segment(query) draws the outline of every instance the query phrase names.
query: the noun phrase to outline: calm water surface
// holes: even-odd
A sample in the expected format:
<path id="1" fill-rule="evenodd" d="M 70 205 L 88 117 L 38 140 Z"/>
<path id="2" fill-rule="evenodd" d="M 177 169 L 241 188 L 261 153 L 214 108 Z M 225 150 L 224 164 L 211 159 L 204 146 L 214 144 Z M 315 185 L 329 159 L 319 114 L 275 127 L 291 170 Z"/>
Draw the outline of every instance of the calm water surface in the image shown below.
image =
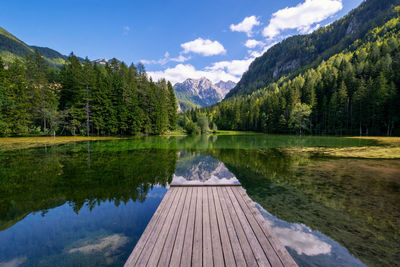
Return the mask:
<path id="1" fill-rule="evenodd" d="M 82 143 L 0 153 L 0 266 L 121 266 L 125 262 L 171 183 L 241 183 L 286 248 L 300 266 L 396 266 L 400 260 L 400 160 L 380 160 L 340 159 L 283 153 L 279 148 L 297 146 L 326 146 L 337 147 L 375 145 L 372 141 L 329 137 L 313 137 L 246 135 L 232 136 L 161 137 L 144 137 L 126 140 Z"/>

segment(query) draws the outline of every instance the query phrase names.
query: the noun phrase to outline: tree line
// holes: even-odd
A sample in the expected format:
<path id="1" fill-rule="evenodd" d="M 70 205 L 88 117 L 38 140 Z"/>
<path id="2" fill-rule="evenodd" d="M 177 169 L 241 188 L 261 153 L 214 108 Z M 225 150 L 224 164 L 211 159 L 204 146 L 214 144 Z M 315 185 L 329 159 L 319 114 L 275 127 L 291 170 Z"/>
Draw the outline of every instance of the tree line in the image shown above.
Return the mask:
<path id="1" fill-rule="evenodd" d="M 175 129 L 177 122 L 177 104 L 172 85 L 164 80 L 156 82 L 149 79 L 142 64 L 128 66 L 123 62 L 114 59 L 103 66 L 86 59 L 82 61 L 72 53 L 60 70 L 49 67 L 42 55 L 36 50 L 33 55 L 28 55 L 23 61 L 17 59 L 7 66 L 0 58 L 0 136 L 53 135 L 131 135 L 139 133 L 152 134 L 161 134 L 167 131 Z"/>
<path id="2" fill-rule="evenodd" d="M 400 28 L 399 17 L 390 20 L 381 27 L 376 27 L 369 32 L 364 40 L 358 40 L 349 48 L 325 61 L 315 68 L 310 69 L 291 79 L 283 77 L 276 83 L 272 83 L 248 96 L 239 96 L 227 99 L 211 107 L 200 110 L 193 110 L 187 113 L 188 118 L 194 120 L 202 113 L 206 113 L 210 121 L 216 123 L 219 129 L 234 130 L 251 130 L 269 133 L 300 133 L 350 135 L 399 135 L 400 109 Z"/>

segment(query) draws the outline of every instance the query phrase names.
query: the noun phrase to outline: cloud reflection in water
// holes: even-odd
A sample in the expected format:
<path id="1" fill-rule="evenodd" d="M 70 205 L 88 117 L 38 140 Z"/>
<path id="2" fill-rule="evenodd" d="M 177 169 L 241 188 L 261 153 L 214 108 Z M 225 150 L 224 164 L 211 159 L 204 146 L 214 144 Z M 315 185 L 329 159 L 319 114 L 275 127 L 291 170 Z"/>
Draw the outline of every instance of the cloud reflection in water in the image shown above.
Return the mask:
<path id="1" fill-rule="evenodd" d="M 257 203 L 255 203 L 256 206 L 268 223 L 272 231 L 278 238 L 299 265 L 300 266 L 366 266 L 360 260 L 351 255 L 347 249 L 329 237 L 300 223 L 290 223 L 279 219 L 265 210 Z"/>

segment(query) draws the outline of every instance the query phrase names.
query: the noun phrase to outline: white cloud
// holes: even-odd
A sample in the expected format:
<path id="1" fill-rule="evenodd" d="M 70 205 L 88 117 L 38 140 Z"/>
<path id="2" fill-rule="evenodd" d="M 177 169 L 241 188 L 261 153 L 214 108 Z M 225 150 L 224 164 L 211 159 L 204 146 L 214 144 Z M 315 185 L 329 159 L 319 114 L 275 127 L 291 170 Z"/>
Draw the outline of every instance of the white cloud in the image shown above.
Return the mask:
<path id="1" fill-rule="evenodd" d="M 121 34 L 125 35 L 129 35 L 128 34 L 130 31 L 131 30 L 129 26 L 124 26 L 123 29 L 123 33 Z"/>
<path id="2" fill-rule="evenodd" d="M 288 247 L 296 251 L 298 255 L 304 254 L 308 256 L 313 256 L 326 254 L 330 254 L 332 249 L 331 245 L 321 240 L 315 235 L 307 227 L 302 224 L 295 223 L 288 227 L 272 227 L 272 230 L 281 242 L 283 246 Z"/>
<path id="3" fill-rule="evenodd" d="M 181 44 L 181 46 L 184 50 L 183 53 L 189 53 L 191 52 L 203 55 L 204 56 L 210 56 L 224 54 L 226 53 L 226 51 L 222 44 L 221 44 L 217 41 L 212 41 L 208 39 L 206 39 L 198 38 L 198 39 L 188 42 Z"/>
<path id="4" fill-rule="evenodd" d="M 251 48 L 252 49 L 258 46 L 262 46 L 265 44 L 261 41 L 259 41 L 252 39 L 250 39 L 246 41 L 245 45 L 247 48 Z"/>
<path id="5" fill-rule="evenodd" d="M 214 83 L 215 83 L 221 80 L 226 80 L 224 81 L 231 80 L 237 82 L 240 78 L 221 69 L 213 70 L 198 70 L 193 66 L 189 64 L 179 64 L 172 68 L 168 68 L 163 71 L 148 72 L 148 75 L 154 79 L 152 80 L 158 80 L 164 78 L 174 84 L 178 82 L 182 82 L 188 78 L 198 79 L 202 77 L 205 77 L 209 79 Z"/>
<path id="6" fill-rule="evenodd" d="M 181 54 L 179 54 L 179 56 L 171 58 L 169 52 L 165 52 L 165 53 L 163 58 L 156 60 L 148 60 L 144 59 L 140 60 L 141 63 L 146 64 L 155 64 L 164 65 L 170 62 L 173 62 L 182 63 L 190 59 L 190 57 L 186 57 Z"/>
<path id="7" fill-rule="evenodd" d="M 294 7 L 287 7 L 278 11 L 273 14 L 268 26 L 264 28 L 263 33 L 264 37 L 273 38 L 281 33 L 281 31 L 288 29 L 295 29 L 303 33 L 309 32 L 313 25 L 326 19 L 334 14 L 343 8 L 342 0 L 305 0 L 305 2 L 301 3 Z"/>
<path id="8" fill-rule="evenodd" d="M 250 58 L 241 60 L 224 61 L 216 62 L 212 64 L 212 65 L 205 68 L 205 70 L 212 72 L 219 71 L 225 71 L 231 75 L 233 75 L 239 77 L 247 70 L 250 64 L 253 60 L 255 58 Z"/>
<path id="9" fill-rule="evenodd" d="M 332 245 L 321 239 L 318 234 L 319 232 L 315 231 L 303 224 L 297 223 L 288 223 L 279 219 L 271 214 L 260 206 L 259 204 L 254 202 L 256 207 L 261 213 L 269 227 L 279 240 L 283 246 L 288 247 L 296 251 L 299 256 L 303 254 L 309 256 L 326 255 L 330 255 L 332 251 Z"/>
<path id="10" fill-rule="evenodd" d="M 249 38 L 252 34 L 252 30 L 254 26 L 256 26 L 260 25 L 260 20 L 259 22 L 256 16 L 251 16 L 250 17 L 246 17 L 243 21 L 236 25 L 232 24 L 230 26 L 231 31 L 243 32 L 246 33 Z"/>
<path id="11" fill-rule="evenodd" d="M 258 50 L 250 50 L 248 51 L 251 57 L 253 57 L 253 59 L 262 55 L 273 46 L 279 42 L 275 42 L 273 43 L 272 43 L 266 46 L 262 47 L 262 49 L 257 51 Z"/>
<path id="12" fill-rule="evenodd" d="M 198 78 L 205 77 L 209 79 L 214 83 L 224 80 L 224 81 L 231 80 L 235 82 L 238 82 L 245 71 L 247 71 L 249 66 L 253 60 L 257 57 L 261 55 L 277 43 L 273 43 L 262 47 L 262 50 L 258 51 L 250 51 L 250 57 L 243 59 L 239 60 L 223 61 L 215 62 L 201 70 L 197 70 L 193 65 L 187 64 L 179 64 L 174 67 L 166 69 L 162 71 L 158 71 L 148 72 L 148 75 L 154 79 L 152 80 L 158 80 L 164 78 L 174 84 L 178 82 L 182 82 L 188 78 L 200 79 Z"/>
<path id="13" fill-rule="evenodd" d="M 309 26 L 311 27 L 306 27 L 300 30 L 300 33 L 304 34 L 308 34 L 311 33 L 320 28 L 320 26 L 322 25 L 318 24 L 313 27 Z"/>
<path id="14" fill-rule="evenodd" d="M 5 262 L 0 262 L 0 266 L 5 267 L 17 267 L 23 264 L 27 259 L 27 258 L 25 255 L 24 257 L 20 257 L 14 258 L 12 260 Z"/>

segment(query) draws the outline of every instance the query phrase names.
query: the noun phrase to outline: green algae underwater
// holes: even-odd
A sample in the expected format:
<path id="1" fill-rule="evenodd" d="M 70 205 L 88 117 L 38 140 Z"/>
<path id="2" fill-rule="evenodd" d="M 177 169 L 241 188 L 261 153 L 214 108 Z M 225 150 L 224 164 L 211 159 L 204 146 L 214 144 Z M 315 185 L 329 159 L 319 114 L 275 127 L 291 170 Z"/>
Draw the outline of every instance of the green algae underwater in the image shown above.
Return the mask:
<path id="1" fill-rule="evenodd" d="M 251 134 L 233 135 L 146 137 L 137 137 L 129 139 L 78 142 L 27 149 L 4 150 L 0 154 L 0 264 L 12 264 L 22 266 L 52 266 L 62 264 L 68 266 L 121 266 L 126 260 L 162 199 L 173 179 L 177 176 L 194 177 L 229 172 L 239 180 L 253 201 L 257 203 L 279 238 L 300 266 L 365 266 L 394 266 L 400 261 L 400 159 L 369 159 L 334 157 L 308 153 L 287 153 L 286 148 L 313 147 L 324 148 L 377 147 L 381 145 L 376 140 L 329 137 L 307 137 Z M 299 239 L 289 240 L 287 233 Z"/>

